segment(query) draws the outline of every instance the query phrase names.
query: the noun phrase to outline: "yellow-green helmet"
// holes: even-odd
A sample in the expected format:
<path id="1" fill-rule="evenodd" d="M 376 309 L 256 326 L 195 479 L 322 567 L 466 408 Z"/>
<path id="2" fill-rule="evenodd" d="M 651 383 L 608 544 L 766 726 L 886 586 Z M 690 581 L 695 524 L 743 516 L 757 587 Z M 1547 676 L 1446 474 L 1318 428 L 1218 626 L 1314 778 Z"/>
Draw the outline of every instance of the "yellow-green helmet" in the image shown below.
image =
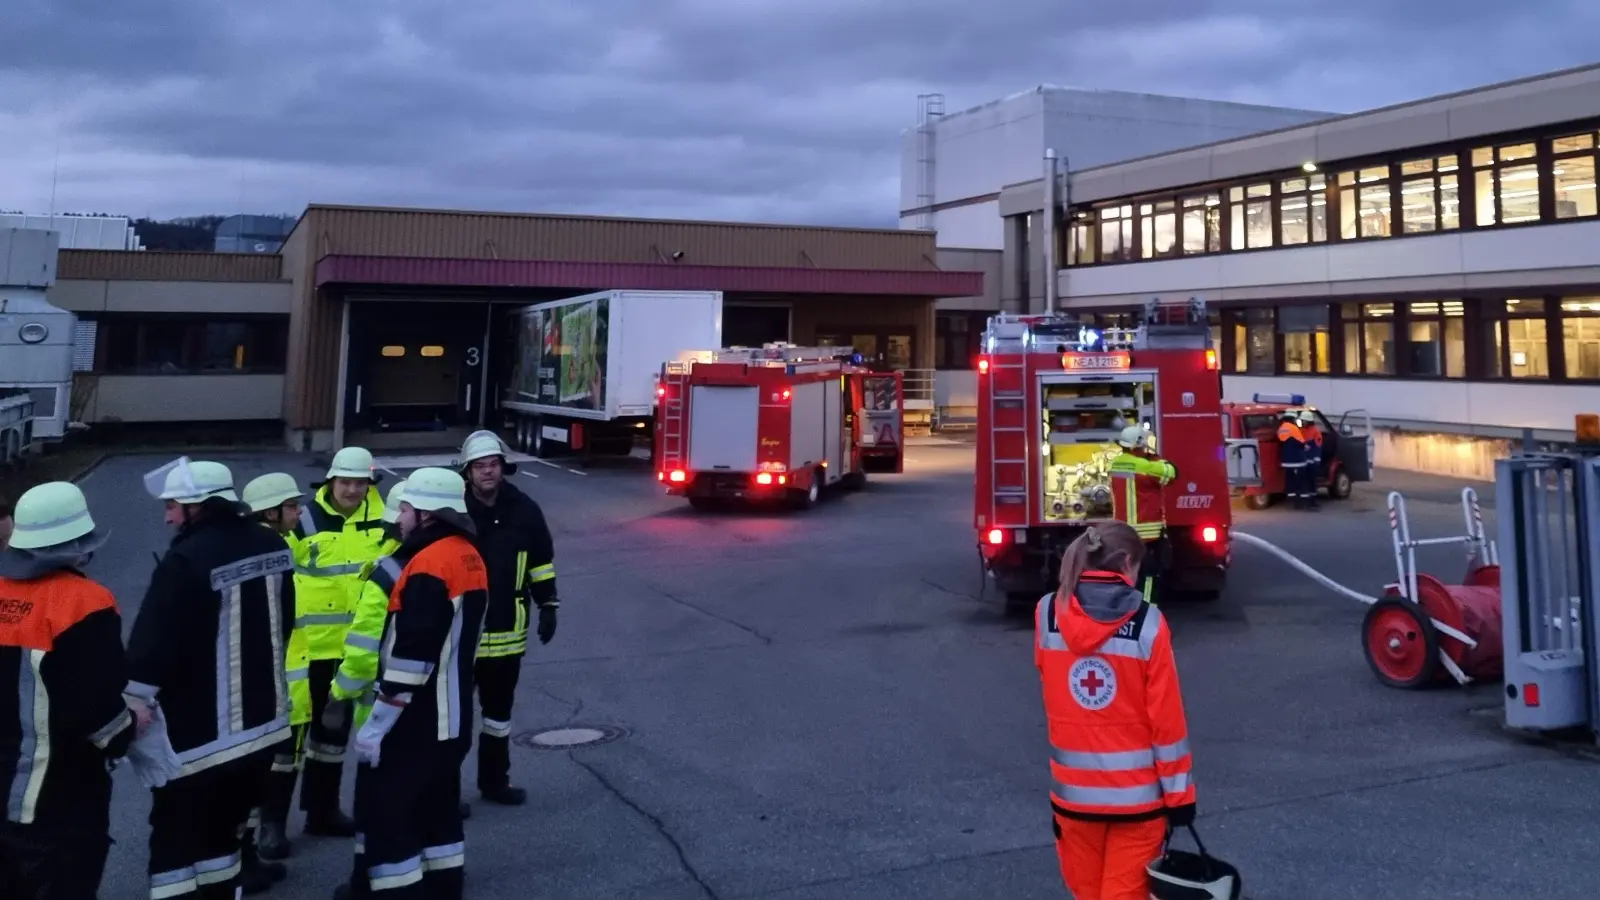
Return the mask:
<path id="1" fill-rule="evenodd" d="M 341 449 L 334 456 L 326 475 L 326 479 L 343 478 L 350 478 L 376 480 L 376 471 L 374 459 L 370 451 L 364 448 L 352 446 Z"/>
<path id="2" fill-rule="evenodd" d="M 467 512 L 465 497 L 465 482 L 459 474 L 451 470 L 437 467 L 428 467 L 415 470 L 407 480 L 402 501 L 418 510 L 431 512 L 449 510 L 463 514 Z"/>
<path id="3" fill-rule="evenodd" d="M 401 501 L 405 499 L 404 492 L 406 481 L 402 480 L 391 487 L 388 492 L 385 501 L 385 507 L 381 517 L 385 523 L 394 524 L 398 521 Z"/>
<path id="4" fill-rule="evenodd" d="M 283 472 L 276 472 L 257 477 L 246 485 L 241 496 L 242 502 L 249 506 L 252 512 L 260 513 L 277 508 L 287 501 L 301 497 L 303 494 L 293 476 Z"/>
<path id="5" fill-rule="evenodd" d="M 58 481 L 39 485 L 25 492 L 16 503 L 13 512 L 13 534 L 9 546 L 19 550 L 42 550 L 76 541 L 92 533 L 96 527 L 81 489 L 71 483 Z"/>

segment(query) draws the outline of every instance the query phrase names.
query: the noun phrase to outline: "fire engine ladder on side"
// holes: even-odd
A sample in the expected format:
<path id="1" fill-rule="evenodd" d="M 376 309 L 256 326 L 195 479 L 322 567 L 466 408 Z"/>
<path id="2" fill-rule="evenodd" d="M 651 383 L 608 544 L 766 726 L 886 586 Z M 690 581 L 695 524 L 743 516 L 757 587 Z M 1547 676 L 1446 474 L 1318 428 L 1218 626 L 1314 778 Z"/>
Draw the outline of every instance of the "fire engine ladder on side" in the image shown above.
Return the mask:
<path id="1" fill-rule="evenodd" d="M 684 442 L 685 416 L 688 364 L 669 362 L 664 366 L 661 383 L 665 389 L 662 399 L 661 457 L 657 467 L 662 469 L 686 466 Z"/>
<path id="2" fill-rule="evenodd" d="M 990 484 L 997 504 L 1020 505 L 1024 508 L 1022 520 L 1027 518 L 1029 449 L 1026 402 L 1027 372 L 1026 355 L 1031 337 L 1030 323 L 1026 319 L 1002 314 L 991 319 L 986 337 L 986 352 L 991 355 L 988 376 L 990 383 Z M 1015 466 L 1022 471 L 1022 481 L 1003 480 L 1003 470 Z M 1006 444 L 1021 449 L 1022 457 L 1001 456 Z M 1014 440 L 1000 440 L 1001 435 L 1014 436 Z"/>

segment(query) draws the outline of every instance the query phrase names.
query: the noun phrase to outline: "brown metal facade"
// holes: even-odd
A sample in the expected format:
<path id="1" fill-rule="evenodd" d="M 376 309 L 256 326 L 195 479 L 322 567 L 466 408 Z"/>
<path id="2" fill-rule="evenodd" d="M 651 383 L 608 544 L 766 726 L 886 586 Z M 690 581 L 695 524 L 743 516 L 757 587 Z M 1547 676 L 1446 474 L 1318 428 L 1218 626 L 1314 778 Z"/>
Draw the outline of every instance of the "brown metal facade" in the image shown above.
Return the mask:
<path id="1" fill-rule="evenodd" d="M 172 281 L 221 282 L 274 282 L 289 279 L 281 257 L 274 254 L 96 250 L 65 249 L 58 253 L 57 278 L 63 280 Z"/>
<path id="2" fill-rule="evenodd" d="M 420 274 L 428 260 L 626 264 L 677 268 L 812 269 L 814 279 L 835 278 L 833 293 L 851 293 L 869 305 L 889 301 L 890 297 L 838 279 L 839 270 L 929 276 L 944 281 L 936 261 L 935 237 L 932 232 L 879 229 L 852 229 L 500 213 L 455 212 L 314 205 L 309 207 L 282 248 L 283 277 L 296 283 L 284 411 L 290 429 L 331 428 L 336 416 L 342 318 L 337 285 L 319 287 L 318 264 L 327 257 L 411 257 Z M 982 293 L 967 280 L 959 279 L 949 296 Z M 699 283 L 696 289 L 719 289 L 718 283 Z M 621 288 L 625 285 L 606 283 L 595 289 Z"/>
<path id="3" fill-rule="evenodd" d="M 937 271 L 934 235 L 930 232 L 883 229 L 855 229 L 527 214 L 450 212 L 313 205 L 297 224 L 295 237 L 305 230 L 314 256 L 343 255 L 437 258 L 634 263 L 914 271 Z"/>
<path id="4" fill-rule="evenodd" d="M 316 265 L 316 286 L 332 284 L 469 286 L 473 287 L 665 290 L 721 290 L 725 292 L 942 297 L 967 295 L 983 291 L 982 272 L 899 271 L 832 269 L 549 261 L 434 259 L 334 255 L 323 257 Z"/>

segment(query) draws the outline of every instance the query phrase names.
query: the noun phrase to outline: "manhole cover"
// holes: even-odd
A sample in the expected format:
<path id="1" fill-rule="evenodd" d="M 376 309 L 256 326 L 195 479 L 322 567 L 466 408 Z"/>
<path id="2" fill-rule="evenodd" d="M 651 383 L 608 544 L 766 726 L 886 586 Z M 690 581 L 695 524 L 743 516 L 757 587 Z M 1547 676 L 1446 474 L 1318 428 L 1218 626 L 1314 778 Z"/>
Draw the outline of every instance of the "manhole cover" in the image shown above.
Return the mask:
<path id="1" fill-rule="evenodd" d="M 564 727 L 535 732 L 524 732 L 515 736 L 514 741 L 521 746 L 538 750 L 566 750 L 608 743 L 616 740 L 627 734 L 624 730 L 611 726 L 573 725 Z"/>

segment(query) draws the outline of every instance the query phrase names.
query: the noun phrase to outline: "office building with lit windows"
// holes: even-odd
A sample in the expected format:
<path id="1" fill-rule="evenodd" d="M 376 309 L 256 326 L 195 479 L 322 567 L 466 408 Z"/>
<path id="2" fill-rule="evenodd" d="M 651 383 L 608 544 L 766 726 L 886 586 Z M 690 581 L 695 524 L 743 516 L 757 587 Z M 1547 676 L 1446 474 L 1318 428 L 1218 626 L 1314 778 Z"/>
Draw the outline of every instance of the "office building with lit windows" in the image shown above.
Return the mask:
<path id="1" fill-rule="evenodd" d="M 1570 440 L 1576 413 L 1600 411 L 1600 213 L 1595 182 L 1600 136 L 1600 66 L 1590 66 L 1063 174 L 1056 214 L 1058 303 L 1104 325 L 1118 322 L 1149 297 L 1197 296 L 1208 301 L 1228 399 L 1243 400 L 1258 392 L 1297 393 L 1331 414 L 1366 409 L 1379 427 L 1378 465 L 1482 477 L 1526 428 L 1543 440 Z M 1007 229 L 1005 276 L 1025 271 L 1041 256 L 1040 242 L 1045 186 L 1040 179 L 1003 190 L 999 213 L 1029 226 Z"/>

